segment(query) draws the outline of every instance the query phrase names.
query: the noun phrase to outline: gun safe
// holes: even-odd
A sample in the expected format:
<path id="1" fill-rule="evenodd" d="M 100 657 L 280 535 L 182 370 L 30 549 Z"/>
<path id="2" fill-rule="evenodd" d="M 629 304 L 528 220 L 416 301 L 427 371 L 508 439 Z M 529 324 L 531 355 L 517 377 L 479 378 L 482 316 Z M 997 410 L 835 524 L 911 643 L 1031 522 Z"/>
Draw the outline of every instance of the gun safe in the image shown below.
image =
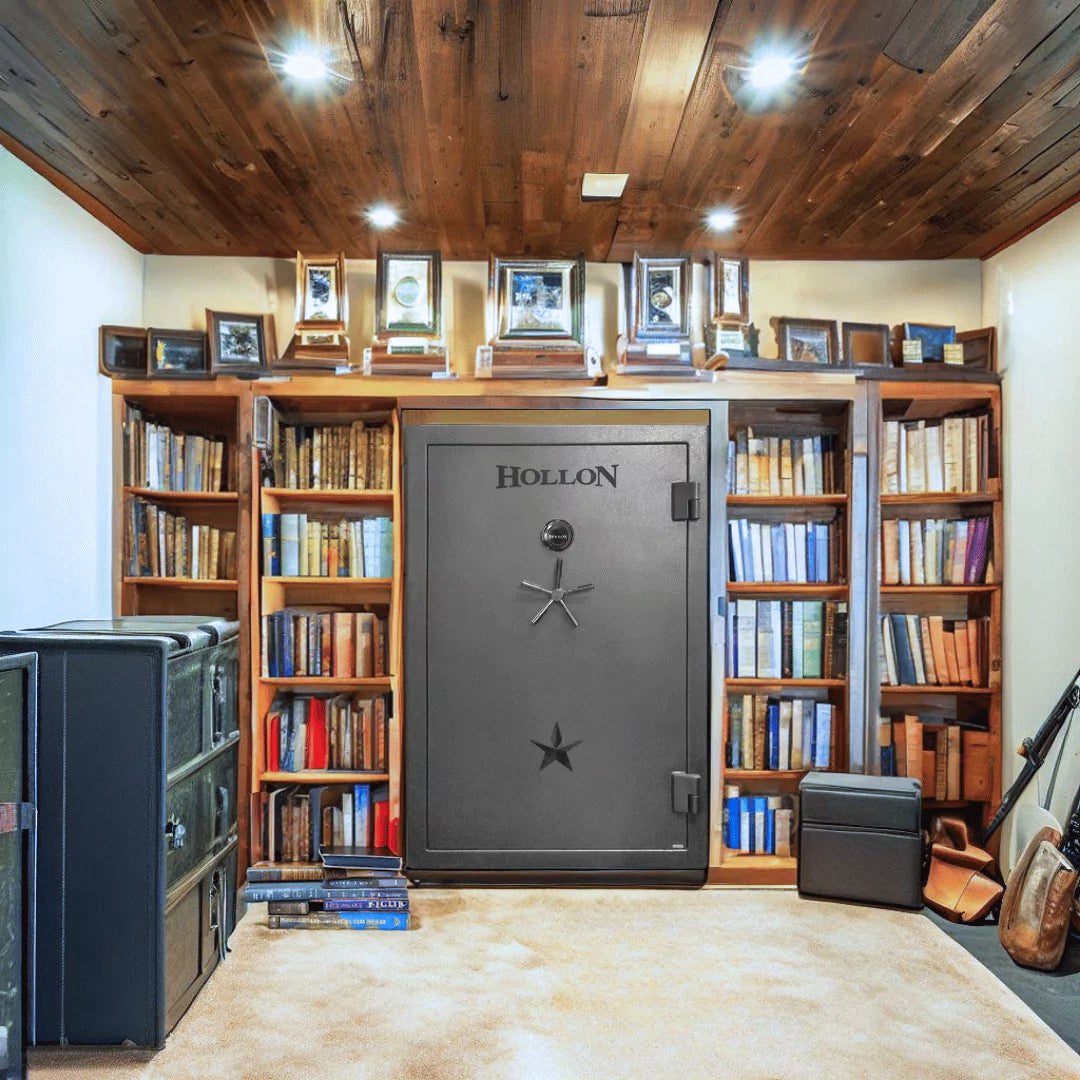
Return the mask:
<path id="1" fill-rule="evenodd" d="M 414 878 L 455 879 L 485 874 L 538 879 L 609 877 L 702 881 L 708 861 L 708 579 L 709 411 L 579 409 L 554 411 L 405 411 L 404 450 L 406 522 L 405 712 L 406 864 Z"/>

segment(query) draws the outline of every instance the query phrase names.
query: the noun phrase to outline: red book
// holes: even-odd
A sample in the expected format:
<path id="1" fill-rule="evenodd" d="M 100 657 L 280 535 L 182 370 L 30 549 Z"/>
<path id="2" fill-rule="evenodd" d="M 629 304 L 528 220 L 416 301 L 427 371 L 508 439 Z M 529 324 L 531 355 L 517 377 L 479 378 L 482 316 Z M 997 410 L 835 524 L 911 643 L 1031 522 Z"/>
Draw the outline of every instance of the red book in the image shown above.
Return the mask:
<path id="1" fill-rule="evenodd" d="M 307 768 L 314 770 L 323 770 L 328 768 L 328 740 L 326 710 L 326 699 L 318 697 L 310 698 L 307 728 Z"/>
<path id="2" fill-rule="evenodd" d="M 373 827 L 374 831 L 373 840 L 373 847 L 380 848 L 388 846 L 389 826 L 389 802 L 385 799 L 373 802 Z"/>
<path id="3" fill-rule="evenodd" d="M 267 760 L 266 765 L 267 771 L 272 772 L 280 771 L 280 713 L 276 710 L 271 710 L 268 714 L 266 720 L 266 754 Z"/>
<path id="4" fill-rule="evenodd" d="M 400 856 L 401 852 L 400 839 L 400 818 L 395 818 L 390 821 L 389 827 L 388 846 L 392 853 Z"/>

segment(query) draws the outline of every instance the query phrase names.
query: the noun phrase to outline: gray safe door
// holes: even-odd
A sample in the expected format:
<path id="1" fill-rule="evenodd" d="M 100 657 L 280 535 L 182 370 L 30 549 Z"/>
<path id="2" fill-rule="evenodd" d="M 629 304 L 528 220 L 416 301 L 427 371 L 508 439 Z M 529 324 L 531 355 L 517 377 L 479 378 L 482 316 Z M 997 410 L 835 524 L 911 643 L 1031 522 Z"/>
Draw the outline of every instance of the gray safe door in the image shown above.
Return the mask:
<path id="1" fill-rule="evenodd" d="M 708 832 L 707 715 L 708 425 L 703 413 L 650 412 L 654 422 L 608 422 L 595 410 L 572 424 L 413 424 L 405 413 L 406 606 L 404 683 L 407 865 L 414 870 L 596 870 L 685 871 L 706 868 Z M 701 485 L 695 520 L 677 520 L 686 492 L 672 487 L 689 481 Z"/>

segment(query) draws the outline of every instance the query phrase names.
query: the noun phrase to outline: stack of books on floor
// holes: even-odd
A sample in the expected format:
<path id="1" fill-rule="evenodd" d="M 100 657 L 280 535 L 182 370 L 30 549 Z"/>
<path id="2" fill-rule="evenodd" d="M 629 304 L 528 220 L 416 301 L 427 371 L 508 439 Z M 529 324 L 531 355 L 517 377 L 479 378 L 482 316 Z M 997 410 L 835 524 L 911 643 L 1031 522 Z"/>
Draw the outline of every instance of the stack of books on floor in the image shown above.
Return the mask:
<path id="1" fill-rule="evenodd" d="M 402 875 L 402 859 L 386 848 L 342 847 L 324 847 L 319 863 L 255 863 L 248 869 L 245 896 L 247 903 L 268 903 L 268 928 L 275 929 L 407 930 L 409 926 L 409 903 L 406 878 Z"/>

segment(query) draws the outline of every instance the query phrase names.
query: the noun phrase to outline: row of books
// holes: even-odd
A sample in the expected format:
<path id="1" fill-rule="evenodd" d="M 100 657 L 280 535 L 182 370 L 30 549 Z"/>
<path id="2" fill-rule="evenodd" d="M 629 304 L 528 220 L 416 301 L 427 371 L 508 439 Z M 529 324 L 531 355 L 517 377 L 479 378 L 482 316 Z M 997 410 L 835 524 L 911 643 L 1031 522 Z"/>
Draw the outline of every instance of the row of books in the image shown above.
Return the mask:
<path id="1" fill-rule="evenodd" d="M 373 578 L 390 578 L 393 572 L 393 521 L 388 516 L 366 516 L 335 521 L 311 519 L 304 513 L 263 513 L 262 518 L 262 567 L 264 576 L 287 576 Z"/>
<path id="2" fill-rule="evenodd" d="M 138 407 L 125 403 L 123 429 L 124 485 L 167 491 L 220 492 L 228 487 L 228 454 L 226 439 L 178 431 L 165 424 L 159 424 L 147 419 Z"/>
<path id="3" fill-rule="evenodd" d="M 930 685 L 986 687 L 989 679 L 989 620 L 986 616 L 951 621 L 941 616 L 894 613 L 881 617 L 879 641 L 879 661 L 882 685 Z"/>
<path id="4" fill-rule="evenodd" d="M 725 846 L 729 851 L 742 854 L 771 854 L 783 857 L 791 857 L 795 849 L 797 822 L 797 796 L 789 794 L 742 794 L 738 785 L 725 785 L 722 826 Z"/>
<path id="5" fill-rule="evenodd" d="M 254 863 L 248 870 L 244 897 L 248 904 L 267 902 L 269 929 L 318 929 L 405 930 L 409 928 L 409 895 L 400 857 L 388 849 L 336 845 L 323 848 L 318 861 L 288 865 L 266 862 Z"/>
<path id="6" fill-rule="evenodd" d="M 206 580 L 231 580 L 236 578 L 236 534 L 234 530 L 224 530 L 211 526 L 191 523 L 185 516 L 174 514 L 152 503 L 134 498 L 126 505 L 124 542 L 126 575 L 140 577 L 173 577 Z"/>
<path id="7" fill-rule="evenodd" d="M 271 861 L 288 863 L 318 860 L 324 848 L 334 846 L 386 847 L 389 840 L 389 785 L 385 783 L 323 784 L 308 787 L 290 786 L 273 787 L 266 794 L 265 830 L 265 851 Z"/>
<path id="8" fill-rule="evenodd" d="M 831 432 L 805 436 L 780 436 L 757 434 L 752 427 L 737 428 L 728 446 L 728 493 L 738 495 L 793 496 L 830 494 L 844 491 L 843 464 L 837 436 Z"/>
<path id="9" fill-rule="evenodd" d="M 346 611 L 329 612 L 286 608 L 261 617 L 260 668 L 263 678 L 317 677 L 360 678 L 380 677 L 387 674 L 388 629 L 386 619 L 367 611 L 354 612 Z"/>
<path id="10" fill-rule="evenodd" d="M 327 696 L 282 693 L 275 696 L 265 718 L 265 767 L 268 772 L 292 772 L 335 769 L 385 771 L 388 766 L 389 721 L 390 705 L 387 694 L 369 697 L 343 695 Z"/>
<path id="11" fill-rule="evenodd" d="M 741 518 L 729 519 L 729 569 L 731 582 L 825 583 L 842 581 L 842 564 L 841 556 L 843 531 L 839 523 L 759 522 Z"/>
<path id="12" fill-rule="evenodd" d="M 966 519 L 887 519 L 882 522 L 882 583 L 888 585 L 969 585 L 982 583 L 986 576 L 990 550 L 991 523 L 988 515 Z"/>
<path id="13" fill-rule="evenodd" d="M 982 415 L 911 421 L 888 420 L 884 422 L 880 482 L 882 494 L 986 492 L 990 469 L 990 417 Z"/>
<path id="14" fill-rule="evenodd" d="M 388 420 L 378 417 L 369 417 L 344 423 L 315 425 L 285 422 L 275 408 L 272 413 L 270 450 L 267 454 L 263 485 L 295 489 L 346 490 L 386 490 L 392 488 L 392 430 Z"/>
<path id="15" fill-rule="evenodd" d="M 833 744 L 837 725 L 837 707 L 831 703 L 796 697 L 745 694 L 730 696 L 728 704 L 728 736 L 726 748 L 726 763 L 729 768 L 761 771 L 778 770 L 828 769 L 831 764 Z"/>
<path id="16" fill-rule="evenodd" d="M 847 662 L 847 603 L 839 601 L 758 600 L 739 598 L 727 604 L 727 674 L 729 678 L 807 679 L 844 678 Z"/>
<path id="17" fill-rule="evenodd" d="M 900 718 L 885 716 L 879 718 L 879 739 L 881 774 L 887 776 L 906 776 L 921 779 L 923 800 L 953 801 L 958 800 L 986 801 L 991 798 L 989 756 L 989 734 L 986 729 L 952 722 L 940 718 L 905 715 Z"/>

